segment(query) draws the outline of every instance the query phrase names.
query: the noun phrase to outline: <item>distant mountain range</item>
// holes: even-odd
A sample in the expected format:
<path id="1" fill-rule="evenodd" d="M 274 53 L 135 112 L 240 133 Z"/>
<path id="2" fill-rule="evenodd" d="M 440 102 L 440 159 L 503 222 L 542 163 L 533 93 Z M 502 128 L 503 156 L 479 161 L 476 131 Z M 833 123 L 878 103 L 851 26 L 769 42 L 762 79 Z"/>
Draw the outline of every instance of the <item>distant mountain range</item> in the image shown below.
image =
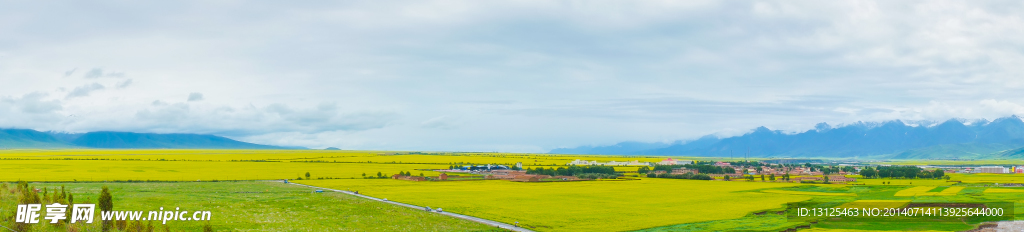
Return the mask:
<path id="1" fill-rule="evenodd" d="M 213 135 L 193 134 L 162 134 L 148 133 L 114 132 L 105 131 L 82 133 L 65 133 L 43 132 L 27 129 L 0 129 L 0 149 L 14 149 L 37 148 L 49 149 L 70 148 L 94 148 L 117 149 L 155 149 L 159 148 L 182 149 L 306 149 L 299 147 L 284 147 L 265 145 L 243 142 Z"/>
<path id="2" fill-rule="evenodd" d="M 689 156 L 742 157 L 746 154 L 750 157 L 818 157 L 841 158 L 859 157 L 864 158 L 923 159 L 1024 158 L 1024 122 L 1019 116 L 1011 116 L 990 121 L 984 120 L 973 121 L 953 119 L 944 122 L 927 125 L 908 124 L 898 120 L 879 123 L 867 123 L 861 122 L 834 128 L 825 123 L 818 124 L 815 129 L 800 133 L 787 133 L 762 127 L 758 127 L 748 134 L 725 138 L 706 136 L 696 140 L 670 143 L 655 143 L 625 142 L 609 146 L 590 146 L 554 149 L 550 153 L 575 154 L 671 155 Z"/>

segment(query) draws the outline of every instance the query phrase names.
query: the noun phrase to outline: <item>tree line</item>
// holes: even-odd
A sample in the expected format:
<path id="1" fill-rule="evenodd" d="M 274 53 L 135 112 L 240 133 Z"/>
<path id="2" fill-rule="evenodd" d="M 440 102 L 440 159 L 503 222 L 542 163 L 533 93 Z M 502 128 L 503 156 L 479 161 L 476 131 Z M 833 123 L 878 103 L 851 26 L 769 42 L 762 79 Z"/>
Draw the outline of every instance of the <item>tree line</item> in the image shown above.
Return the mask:
<path id="1" fill-rule="evenodd" d="M 678 174 L 663 173 L 661 174 L 647 173 L 647 177 L 652 178 L 662 178 L 679 179 L 683 179 L 706 180 L 711 180 L 714 179 L 706 174 L 694 174 L 690 173 Z"/>
<path id="2" fill-rule="evenodd" d="M 37 204 L 48 205 L 56 203 L 69 207 L 64 213 L 64 219 L 53 224 L 45 223 L 32 224 L 28 223 L 8 223 L 13 225 L 12 231 L 80 231 L 87 230 L 86 224 L 68 223 L 73 212 L 70 208 L 75 204 L 92 204 L 88 199 L 84 200 L 79 199 L 76 201 L 75 196 L 63 186 L 51 188 L 43 187 L 38 189 L 24 181 L 19 181 L 12 190 L 7 183 L 0 183 L 0 202 L 6 201 L 8 197 L 13 198 L 19 204 Z M 101 231 L 105 232 L 112 231 L 153 232 L 158 230 L 151 221 L 147 224 L 139 220 L 132 221 L 122 220 L 111 221 L 101 220 Z M 112 211 L 114 206 L 114 201 L 111 190 L 106 186 L 102 186 L 96 205 L 99 212 Z M 213 231 L 211 224 L 203 225 L 203 231 Z M 163 225 L 160 231 L 172 231 L 168 225 Z M 13 217 L 0 218 L 0 221 L 13 220 Z M 44 214 L 47 212 L 39 212 Z"/>
<path id="3" fill-rule="evenodd" d="M 878 166 L 874 168 L 870 167 L 866 167 L 860 171 L 860 175 L 865 178 L 884 178 L 907 179 L 913 179 L 917 178 L 922 179 L 935 179 L 944 178 L 948 179 L 943 170 L 939 169 L 933 171 L 923 170 L 922 168 L 914 166 Z"/>

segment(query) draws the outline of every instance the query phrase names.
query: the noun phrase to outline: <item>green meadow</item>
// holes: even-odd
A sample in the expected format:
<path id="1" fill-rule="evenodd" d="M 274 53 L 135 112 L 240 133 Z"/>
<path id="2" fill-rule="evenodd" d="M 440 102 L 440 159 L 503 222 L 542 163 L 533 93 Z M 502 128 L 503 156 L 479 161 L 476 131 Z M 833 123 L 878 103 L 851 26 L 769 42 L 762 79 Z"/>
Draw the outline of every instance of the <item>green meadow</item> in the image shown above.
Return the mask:
<path id="1" fill-rule="evenodd" d="M 212 217 L 208 224 L 216 231 L 436 231 L 491 231 L 495 229 L 482 224 L 374 201 L 334 192 L 313 193 L 310 188 L 277 182 L 259 181 L 242 181 L 238 182 L 179 182 L 157 183 L 30 183 L 33 188 L 55 188 L 63 186 L 67 192 L 73 194 L 75 203 L 96 203 L 101 186 L 108 186 L 113 196 L 114 210 L 134 210 L 142 211 L 157 210 L 161 207 L 172 210 L 176 207 L 189 211 L 211 211 Z M 0 225 L 14 229 L 13 219 L 17 202 L 10 190 L 14 188 L 14 183 L 8 183 L 8 188 L 0 197 Z M 70 227 L 44 223 L 32 225 L 31 231 L 101 231 L 98 212 L 92 224 L 77 223 Z M 166 228 L 158 221 L 153 223 L 154 231 L 201 231 L 208 222 L 192 221 L 167 221 Z"/>

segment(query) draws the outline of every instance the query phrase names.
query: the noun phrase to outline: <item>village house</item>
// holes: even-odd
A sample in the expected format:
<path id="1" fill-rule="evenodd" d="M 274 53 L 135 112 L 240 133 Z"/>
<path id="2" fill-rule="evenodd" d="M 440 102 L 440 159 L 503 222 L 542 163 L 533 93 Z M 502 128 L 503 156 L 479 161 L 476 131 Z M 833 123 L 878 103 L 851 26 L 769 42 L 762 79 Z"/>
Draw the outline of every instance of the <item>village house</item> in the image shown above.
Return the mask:
<path id="1" fill-rule="evenodd" d="M 528 174 L 527 175 L 525 171 L 503 170 L 497 170 L 489 172 L 486 176 L 487 179 L 498 179 L 509 180 L 517 178 L 521 178 L 524 176 L 533 176 Z"/>
<path id="2" fill-rule="evenodd" d="M 840 183 L 855 182 L 856 180 L 856 178 L 851 178 L 841 175 L 829 175 L 828 178 L 829 182 L 834 183 Z"/>
<path id="3" fill-rule="evenodd" d="M 541 178 L 537 176 L 533 176 L 525 177 L 527 176 L 523 176 L 521 177 L 515 178 L 510 180 L 510 181 L 523 182 L 539 182 Z"/>
<path id="4" fill-rule="evenodd" d="M 672 170 L 671 174 L 681 174 L 690 173 L 695 175 L 700 173 L 699 172 L 697 169 L 678 168 Z M 663 170 L 662 172 L 664 172 Z"/>
<path id="5" fill-rule="evenodd" d="M 565 165 L 568 166 L 590 166 L 597 165 L 597 161 L 591 160 L 590 161 L 586 160 L 581 160 L 578 158 L 576 159 L 569 162 L 571 163 Z"/>
<path id="6" fill-rule="evenodd" d="M 417 176 L 405 176 L 397 174 L 392 175 L 392 179 L 400 180 L 417 181 L 425 181 L 426 179 L 425 177 Z"/>
<path id="7" fill-rule="evenodd" d="M 573 181 L 580 180 L 577 177 L 573 176 L 555 176 L 551 178 L 558 179 L 565 181 Z"/>
<path id="8" fill-rule="evenodd" d="M 574 176 L 556 176 L 544 175 L 528 174 L 524 171 L 512 171 L 500 170 L 489 173 L 486 178 L 491 179 L 503 180 L 521 182 L 538 182 L 544 179 L 557 179 L 567 181 L 575 181 L 580 180 Z"/>
<path id="9" fill-rule="evenodd" d="M 1008 168 L 1007 168 L 1000 166 L 983 166 L 975 169 L 975 173 L 1010 173 Z"/>
<path id="10" fill-rule="evenodd" d="M 694 162 L 691 160 L 677 160 L 670 158 L 668 158 L 661 161 L 657 162 L 658 165 L 680 165 L 691 164 Z"/>
<path id="11" fill-rule="evenodd" d="M 588 161 L 577 159 L 573 161 L 566 164 L 570 166 L 574 165 L 583 166 L 591 165 L 602 166 L 650 166 L 650 162 L 640 162 L 637 160 L 626 162 L 611 161 L 602 163 L 603 162 L 592 161 Z"/>
<path id="12" fill-rule="evenodd" d="M 598 163 L 598 165 L 605 166 L 626 166 L 630 163 L 628 162 L 624 162 L 610 161 L 606 163 Z"/>
<path id="13" fill-rule="evenodd" d="M 744 175 L 742 174 L 708 174 L 708 175 L 716 180 L 724 180 L 725 175 L 726 176 L 729 176 L 731 180 L 732 179 L 742 179 Z"/>
<path id="14" fill-rule="evenodd" d="M 795 182 L 808 181 L 822 181 L 822 177 L 812 176 L 800 176 L 796 177 L 791 177 L 791 181 Z"/>
<path id="15" fill-rule="evenodd" d="M 650 162 L 640 162 L 637 160 L 636 160 L 629 162 L 628 166 L 651 166 Z"/>
<path id="16" fill-rule="evenodd" d="M 512 179 L 506 179 L 510 181 L 523 182 L 538 182 L 544 179 L 548 179 L 553 177 L 552 176 L 546 175 L 539 175 L 528 174 L 524 175 L 516 175 L 511 178 Z"/>

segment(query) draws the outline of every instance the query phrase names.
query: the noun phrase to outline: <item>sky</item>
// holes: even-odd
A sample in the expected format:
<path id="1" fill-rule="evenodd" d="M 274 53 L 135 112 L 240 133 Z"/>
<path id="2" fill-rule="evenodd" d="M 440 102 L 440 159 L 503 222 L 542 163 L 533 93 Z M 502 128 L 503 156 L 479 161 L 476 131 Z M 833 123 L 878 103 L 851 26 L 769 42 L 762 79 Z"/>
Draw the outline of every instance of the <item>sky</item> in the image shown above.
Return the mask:
<path id="1" fill-rule="evenodd" d="M 807 131 L 822 121 L 833 125 L 894 120 L 994 119 L 1024 113 L 1024 4 L 1018 1 L 454 1 L 417 0 L 413 1 L 306 1 L 258 2 L 228 1 L 1 1 L 0 13 L 0 128 L 20 128 L 64 132 L 113 131 L 214 134 L 254 143 L 315 148 L 390 150 L 543 152 L 554 148 L 612 144 L 623 141 L 662 142 L 694 139 L 704 135 L 735 136 L 761 126 L 789 132 Z"/>

